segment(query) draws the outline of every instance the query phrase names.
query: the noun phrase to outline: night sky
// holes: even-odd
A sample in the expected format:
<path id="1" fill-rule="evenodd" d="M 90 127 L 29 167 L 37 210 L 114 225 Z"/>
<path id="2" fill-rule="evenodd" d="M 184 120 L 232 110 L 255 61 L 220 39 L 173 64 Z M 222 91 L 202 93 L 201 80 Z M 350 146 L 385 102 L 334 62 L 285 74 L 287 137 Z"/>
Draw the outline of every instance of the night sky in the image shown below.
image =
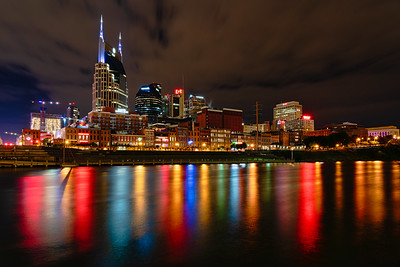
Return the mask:
<path id="1" fill-rule="evenodd" d="M 298 100 L 303 106 L 304 113 L 313 115 L 317 128 L 328 123 L 355 122 L 366 126 L 399 125 L 400 103 L 400 1 L 337 0 L 333 1 L 223 0 L 163 0 L 107 1 L 29 0 L 11 1 L 1 0 L 0 19 L 0 137 L 10 139 L 2 132 L 7 131 L 21 132 L 21 128 L 29 127 L 29 113 L 38 110 L 38 106 L 31 104 L 30 100 L 45 99 L 68 102 L 75 101 L 81 110 L 81 114 L 87 114 L 91 108 L 91 88 L 97 53 L 100 15 L 103 14 L 105 41 L 117 47 L 118 33 L 122 32 L 123 57 L 128 80 L 130 109 L 134 109 L 134 97 L 140 86 L 154 81 L 163 84 L 163 93 L 171 93 L 174 88 L 182 87 L 182 74 L 185 81 L 185 94 L 197 93 L 205 96 L 215 109 L 226 107 L 243 109 L 245 122 L 253 123 L 255 101 L 262 105 L 261 120 L 272 120 L 272 108 L 279 102 Z M 64 111 L 49 107 L 49 113 Z"/>

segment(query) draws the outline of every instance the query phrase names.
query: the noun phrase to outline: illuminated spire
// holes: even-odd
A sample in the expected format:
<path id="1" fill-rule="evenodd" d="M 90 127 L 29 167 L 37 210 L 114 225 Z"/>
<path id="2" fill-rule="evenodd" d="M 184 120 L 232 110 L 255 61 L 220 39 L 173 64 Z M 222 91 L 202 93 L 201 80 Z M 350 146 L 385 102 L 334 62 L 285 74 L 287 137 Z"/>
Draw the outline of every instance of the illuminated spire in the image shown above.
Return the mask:
<path id="1" fill-rule="evenodd" d="M 103 30 L 103 19 L 101 14 L 100 27 L 100 34 L 99 38 L 103 39 L 101 40 L 104 41 Z"/>
<path id="2" fill-rule="evenodd" d="M 100 32 L 99 39 L 98 56 L 98 62 L 105 63 L 104 52 L 105 43 L 104 45 L 103 27 L 103 19 L 101 14 L 100 25 Z"/>
<path id="3" fill-rule="evenodd" d="M 121 61 L 122 59 L 122 51 L 121 36 L 121 31 L 119 34 L 119 41 L 118 50 L 121 56 Z"/>

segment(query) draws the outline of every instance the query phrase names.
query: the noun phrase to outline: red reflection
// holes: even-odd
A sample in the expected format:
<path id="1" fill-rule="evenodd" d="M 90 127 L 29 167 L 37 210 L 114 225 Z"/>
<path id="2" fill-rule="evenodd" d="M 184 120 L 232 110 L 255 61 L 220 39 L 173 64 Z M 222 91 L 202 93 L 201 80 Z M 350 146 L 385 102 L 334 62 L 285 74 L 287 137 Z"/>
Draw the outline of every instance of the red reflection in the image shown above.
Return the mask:
<path id="1" fill-rule="evenodd" d="M 321 184 L 320 163 L 306 163 L 301 166 L 300 190 L 299 195 L 298 218 L 297 231 L 300 244 L 305 252 L 311 252 L 315 250 L 319 238 L 320 218 L 321 191 L 320 188 Z"/>
<path id="2" fill-rule="evenodd" d="M 183 258 L 184 254 L 184 244 L 187 237 L 187 232 L 186 225 L 183 220 L 184 220 L 183 211 L 183 188 L 182 165 L 174 165 L 173 170 L 172 177 L 170 177 L 171 184 L 170 182 L 169 202 L 169 206 L 164 206 L 164 209 L 168 209 L 167 233 L 170 246 L 170 259 L 175 263 Z"/>
<path id="3" fill-rule="evenodd" d="M 81 167 L 73 170 L 73 176 L 75 183 L 75 208 L 76 216 L 74 224 L 74 234 L 80 250 L 84 251 L 90 248 L 93 244 L 93 201 L 94 179 L 94 168 L 88 167 Z"/>
<path id="4" fill-rule="evenodd" d="M 43 176 L 34 176 L 32 177 L 25 177 L 20 179 L 21 183 L 19 187 L 21 191 L 21 202 L 19 206 L 19 212 L 21 215 L 21 231 L 23 238 L 23 246 L 30 247 L 36 247 L 42 243 L 43 235 L 41 231 L 41 207 L 43 195 Z"/>
<path id="5" fill-rule="evenodd" d="M 160 191 L 158 207 L 158 217 L 160 222 L 159 226 L 159 230 L 165 237 L 168 243 L 168 259 L 170 263 L 177 264 L 184 259 L 185 251 L 185 242 L 188 236 L 186 222 L 185 224 L 184 209 L 183 175 L 182 177 L 183 170 L 181 165 L 177 165 L 169 166 L 165 165 L 161 167 L 159 180 L 160 179 L 159 185 Z"/>

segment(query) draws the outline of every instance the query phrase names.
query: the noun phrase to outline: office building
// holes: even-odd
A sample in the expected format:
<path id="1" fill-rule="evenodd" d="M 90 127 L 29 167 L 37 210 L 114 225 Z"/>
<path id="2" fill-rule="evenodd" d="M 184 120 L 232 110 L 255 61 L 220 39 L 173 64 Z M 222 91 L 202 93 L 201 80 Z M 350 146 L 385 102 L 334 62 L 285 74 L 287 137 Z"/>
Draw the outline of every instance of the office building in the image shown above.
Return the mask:
<path id="1" fill-rule="evenodd" d="M 258 124 L 258 131 L 259 133 L 268 132 L 270 131 L 270 126 L 269 121 L 265 121 L 264 123 Z M 249 133 L 256 132 L 257 130 L 257 124 L 253 124 L 249 125 L 243 125 L 243 132 L 245 133 Z"/>
<path id="2" fill-rule="evenodd" d="M 276 105 L 276 106 L 273 110 L 273 119 L 276 121 L 287 121 L 301 118 L 302 116 L 302 105 L 298 104 L 300 103 L 296 101 L 292 101 L 288 102 L 282 103 Z"/>
<path id="3" fill-rule="evenodd" d="M 300 103 L 296 101 L 291 101 L 289 102 L 281 103 L 276 105 L 276 106 L 273 110 L 273 127 L 272 125 L 273 130 L 285 130 L 286 128 L 286 123 L 289 121 L 302 118 L 302 105 L 298 104 Z"/>
<path id="4" fill-rule="evenodd" d="M 197 121 L 199 124 L 200 128 L 223 128 L 223 121 L 222 110 L 218 110 L 209 108 L 207 107 L 203 107 L 202 110 L 197 113 Z"/>
<path id="5" fill-rule="evenodd" d="M 314 120 L 311 119 L 311 116 L 305 115 L 300 118 L 297 118 L 292 120 L 286 121 L 285 126 L 285 130 L 290 131 L 314 131 Z"/>
<path id="6" fill-rule="evenodd" d="M 202 110 L 197 113 L 197 121 L 199 124 L 200 128 L 213 128 L 228 129 L 234 133 L 239 133 L 243 132 L 243 128 L 242 121 L 243 111 L 235 109 L 225 108 L 222 110 L 211 109 L 207 107 L 203 107 Z"/>
<path id="7" fill-rule="evenodd" d="M 174 92 L 174 94 L 170 96 L 170 102 L 169 104 L 170 112 L 169 116 L 173 118 L 183 118 L 184 116 L 184 90 L 182 89 L 175 89 Z"/>
<path id="8" fill-rule="evenodd" d="M 162 116 L 165 117 L 169 117 L 170 115 L 170 94 L 167 94 L 162 96 Z"/>
<path id="9" fill-rule="evenodd" d="M 231 130 L 234 133 L 242 133 L 243 131 L 243 123 L 242 119 L 243 115 L 243 111 L 242 110 L 227 108 L 223 108 L 222 112 L 223 118 L 223 128 Z"/>
<path id="10" fill-rule="evenodd" d="M 197 95 L 190 94 L 188 99 L 186 100 L 185 101 L 185 117 L 189 117 L 195 120 L 196 120 L 197 116 L 197 112 L 201 111 L 201 109 L 207 105 L 205 97 Z"/>
<path id="11" fill-rule="evenodd" d="M 93 111 L 89 112 L 88 117 L 89 122 L 93 124 L 101 129 L 108 129 L 117 131 L 121 131 L 130 133 L 134 133 L 140 130 L 147 128 L 148 124 L 148 117 L 145 115 L 141 115 L 127 112 L 117 111 L 113 108 L 105 108 L 100 112 L 95 112 Z"/>
<path id="12" fill-rule="evenodd" d="M 98 58 L 95 66 L 94 81 L 92 87 L 92 111 L 101 112 L 106 107 L 111 107 L 117 110 L 122 109 L 128 109 L 128 92 L 126 74 L 122 61 L 122 55 L 121 32 L 119 35 L 119 42 L 118 49 L 111 46 L 111 45 L 104 41 L 103 28 L 103 21 L 101 17 L 100 27 L 100 31 L 98 49 Z"/>
<path id="13" fill-rule="evenodd" d="M 66 113 L 66 125 L 68 126 L 72 124 L 77 122 L 79 120 L 80 116 L 80 112 L 78 107 L 71 105 L 70 104 L 67 108 Z"/>
<path id="14" fill-rule="evenodd" d="M 152 84 L 141 87 L 136 95 L 135 102 L 135 108 L 136 112 L 140 115 L 148 115 L 148 123 L 156 123 L 158 118 L 162 113 L 161 85 L 157 83 L 152 83 Z"/>

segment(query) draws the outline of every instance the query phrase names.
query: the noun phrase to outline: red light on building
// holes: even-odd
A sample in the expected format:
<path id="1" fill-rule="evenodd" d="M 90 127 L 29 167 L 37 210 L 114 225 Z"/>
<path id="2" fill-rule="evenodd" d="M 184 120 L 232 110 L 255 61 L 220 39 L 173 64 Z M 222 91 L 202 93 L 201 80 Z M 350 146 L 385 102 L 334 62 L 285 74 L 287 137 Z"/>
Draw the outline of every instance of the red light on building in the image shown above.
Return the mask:
<path id="1" fill-rule="evenodd" d="M 311 116 L 305 115 L 303 115 L 303 119 L 306 120 L 310 120 L 311 118 Z"/>
<path id="2" fill-rule="evenodd" d="M 88 136 L 91 134 L 87 133 L 78 133 L 79 136 Z"/>
<path id="3" fill-rule="evenodd" d="M 183 89 L 175 89 L 174 93 L 175 95 L 179 95 L 183 94 Z"/>

